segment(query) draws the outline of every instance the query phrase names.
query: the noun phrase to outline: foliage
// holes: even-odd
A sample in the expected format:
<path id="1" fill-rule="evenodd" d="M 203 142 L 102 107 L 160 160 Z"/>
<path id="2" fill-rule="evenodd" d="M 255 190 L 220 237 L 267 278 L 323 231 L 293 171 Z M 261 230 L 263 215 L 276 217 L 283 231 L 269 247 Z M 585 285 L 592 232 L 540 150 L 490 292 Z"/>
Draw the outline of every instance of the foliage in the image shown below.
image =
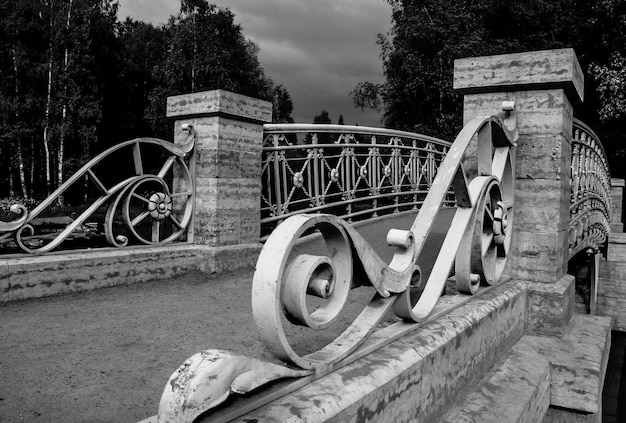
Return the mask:
<path id="1" fill-rule="evenodd" d="M 469 2 L 458 0 L 387 0 L 392 8 L 392 28 L 389 34 L 379 36 L 385 79 L 382 84 L 365 81 L 358 84 L 351 93 L 356 107 L 383 110 L 385 126 L 419 132 L 452 140 L 461 128 L 462 97 L 454 92 L 452 85 L 453 63 L 456 58 L 568 47 L 573 47 L 586 74 L 586 99 L 584 105 L 576 107 L 575 114 L 593 127 L 603 140 L 617 171 L 616 157 L 620 156 L 626 136 L 623 132 L 615 139 L 617 125 L 624 125 L 626 105 L 623 66 L 626 53 L 626 0 L 604 0 L 600 2 L 589 2 L 581 0 L 534 0 L 530 2 L 514 2 L 507 0 L 484 0 Z"/>
<path id="2" fill-rule="evenodd" d="M 604 66 L 593 64 L 590 68 L 590 72 L 598 83 L 598 92 L 600 96 L 601 104 L 599 112 L 600 119 L 605 121 L 613 119 L 620 119 L 626 117 L 626 58 L 622 56 L 618 51 L 613 56 L 608 64 Z"/>
<path id="3" fill-rule="evenodd" d="M 204 0 L 182 0 L 180 11 L 164 25 L 158 27 L 130 19 L 117 21 L 118 0 L 0 0 L 0 148 L 0 166 L 7 170 L 0 175 L 0 196 L 15 195 L 32 198 L 44 196 L 98 152 L 122 141 L 142 136 L 154 136 L 171 140 L 171 125 L 165 118 L 166 96 L 220 88 L 272 101 L 275 121 L 290 122 L 294 104 L 287 90 L 266 76 L 258 60 L 258 47 L 245 38 L 231 11 L 211 4 Z"/>

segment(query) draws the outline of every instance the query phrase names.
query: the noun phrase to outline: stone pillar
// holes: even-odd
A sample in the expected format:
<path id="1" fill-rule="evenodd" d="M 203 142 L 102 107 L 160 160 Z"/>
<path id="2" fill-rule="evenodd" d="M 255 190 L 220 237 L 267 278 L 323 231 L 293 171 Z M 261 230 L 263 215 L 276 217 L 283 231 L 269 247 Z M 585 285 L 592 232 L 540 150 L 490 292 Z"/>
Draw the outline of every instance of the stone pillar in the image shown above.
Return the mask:
<path id="1" fill-rule="evenodd" d="M 183 123 L 192 124 L 197 137 L 194 169 L 196 192 L 192 239 L 194 244 L 218 247 L 259 242 L 260 232 L 261 159 L 263 139 L 263 123 L 271 121 L 272 105 L 268 102 L 221 90 L 210 91 L 167 97 L 167 117 L 176 119 L 175 142 L 182 142 L 186 135 L 179 129 Z"/>
<path id="2" fill-rule="evenodd" d="M 623 194 L 626 180 L 617 178 L 611 178 L 611 209 L 610 224 L 612 232 L 624 232 L 623 221 Z"/>
<path id="3" fill-rule="evenodd" d="M 572 129 L 573 105 L 583 100 L 583 75 L 573 49 L 561 49 L 533 52 L 461 59 L 455 61 L 454 88 L 464 94 L 464 123 L 476 117 L 494 114 L 501 110 L 502 100 L 515 101 L 519 134 L 517 146 L 514 217 L 510 273 L 513 278 L 529 281 L 529 308 L 528 327 L 532 333 L 560 336 L 571 319 L 574 303 L 574 279 L 567 274 Z"/>

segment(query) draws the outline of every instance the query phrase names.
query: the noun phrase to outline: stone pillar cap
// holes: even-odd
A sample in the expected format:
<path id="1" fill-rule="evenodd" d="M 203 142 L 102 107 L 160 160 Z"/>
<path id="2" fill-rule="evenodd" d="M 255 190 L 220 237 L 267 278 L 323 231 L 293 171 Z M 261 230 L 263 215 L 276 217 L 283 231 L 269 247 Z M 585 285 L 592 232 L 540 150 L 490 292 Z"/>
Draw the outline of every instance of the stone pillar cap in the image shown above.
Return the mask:
<path id="1" fill-rule="evenodd" d="M 511 91 L 520 91 L 561 88 L 565 90 L 572 104 L 584 101 L 584 75 L 574 52 L 573 48 L 559 49 L 457 59 L 454 63 L 454 89 L 464 94 Z"/>
<path id="2" fill-rule="evenodd" d="M 209 116 L 217 115 L 236 118 L 259 123 L 264 123 L 271 122 L 272 118 L 272 103 L 262 100 L 238 94 L 223 90 L 206 91 L 167 97 L 166 115 L 169 119 L 173 117 L 182 118 Z"/>

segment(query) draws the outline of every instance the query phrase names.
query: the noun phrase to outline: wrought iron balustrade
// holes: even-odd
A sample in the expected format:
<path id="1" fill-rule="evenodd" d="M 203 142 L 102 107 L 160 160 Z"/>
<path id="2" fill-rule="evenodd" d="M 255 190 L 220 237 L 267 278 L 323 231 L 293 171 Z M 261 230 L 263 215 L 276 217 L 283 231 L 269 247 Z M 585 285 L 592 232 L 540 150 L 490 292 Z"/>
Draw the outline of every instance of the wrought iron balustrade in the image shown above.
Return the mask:
<path id="1" fill-rule="evenodd" d="M 187 126 L 188 138 L 180 145 L 154 138 L 139 138 L 118 144 L 102 152 L 85 164 L 29 213 L 23 206 L 15 205 L 11 210 L 20 217 L 12 222 L 0 222 L 0 242 L 5 246 L 12 238 L 14 243 L 21 251 L 34 254 L 47 253 L 68 241 L 87 238 L 91 240 L 98 238 L 98 242 L 87 244 L 86 247 L 98 246 L 159 245 L 185 239 L 191 222 L 194 202 L 194 180 L 188 166 L 196 143 L 192 126 Z M 67 200 L 72 197 L 80 206 L 72 208 L 73 216 L 49 217 L 61 197 Z M 57 227 L 43 234 L 37 230 L 52 223 Z"/>
<path id="2" fill-rule="evenodd" d="M 261 211 L 262 239 L 266 238 L 277 223 L 295 214 L 317 212 L 330 213 L 350 221 L 364 219 L 388 213 L 419 209 L 433 183 L 437 172 L 450 146 L 449 142 L 426 136 L 400 131 L 355 126 L 312 124 L 265 124 L 264 129 L 264 140 L 262 166 L 262 197 Z M 445 205 L 454 205 L 454 199 L 450 195 L 446 200 Z"/>
<path id="3" fill-rule="evenodd" d="M 603 147 L 596 134 L 586 125 L 575 118 L 573 128 L 572 147 L 570 221 L 569 230 L 569 254 L 570 258 L 585 249 L 592 248 L 597 251 L 603 248 L 610 230 L 610 215 L 611 187 L 610 174 L 607 157 Z"/>

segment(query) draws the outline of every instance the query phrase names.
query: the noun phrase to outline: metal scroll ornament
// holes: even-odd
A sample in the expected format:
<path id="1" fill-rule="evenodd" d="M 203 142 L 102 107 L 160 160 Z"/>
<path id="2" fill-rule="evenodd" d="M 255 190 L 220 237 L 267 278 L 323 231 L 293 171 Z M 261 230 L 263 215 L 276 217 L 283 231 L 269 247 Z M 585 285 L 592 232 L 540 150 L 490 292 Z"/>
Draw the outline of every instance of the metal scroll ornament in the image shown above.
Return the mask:
<path id="1" fill-rule="evenodd" d="M 510 251 L 511 231 L 513 224 L 513 192 L 516 128 L 513 104 L 506 104 L 502 115 L 474 119 L 464 127 L 452 145 L 414 222 L 408 230 L 391 230 L 387 237 L 387 243 L 395 248 L 395 254 L 389 263 L 384 262 L 351 225 L 342 219 L 326 214 L 292 216 L 279 225 L 268 238 L 259 256 L 252 286 L 252 310 L 259 331 L 274 355 L 291 365 L 282 373 L 269 369 L 264 381 L 306 375 L 310 378 L 317 378 L 363 355 L 363 349 L 371 351 L 416 328 L 441 311 L 440 300 L 452 271 L 458 293 L 452 303 L 458 306 L 502 279 Z M 341 316 L 353 288 L 370 285 L 374 291 L 372 299 L 344 331 L 319 350 L 306 354 L 297 352 L 289 336 L 289 324 L 321 331 L 327 330 Z M 188 367 L 201 360 L 200 356 L 181 366 L 166 385 L 159 411 L 159 421 L 193 421 L 185 418 L 170 420 L 173 408 L 180 410 L 198 406 L 198 398 L 191 398 L 190 393 L 209 385 L 206 379 L 185 383 L 189 378 Z M 457 206 L 453 219 L 431 273 L 426 280 L 419 280 L 417 264 L 436 216 L 445 200 L 451 186 L 454 190 Z M 388 337 L 374 345 L 364 343 L 391 309 L 402 319 L 415 324 L 399 326 L 394 337 Z M 314 231 L 320 232 L 325 244 L 325 254 L 300 253 L 298 239 Z M 219 385 L 220 394 L 211 393 L 207 398 L 225 398 L 225 392 L 247 393 L 236 380 L 235 374 L 229 390 Z M 477 168 L 473 170 L 474 177 L 469 180 L 465 168 L 468 154 L 477 154 Z M 228 421 L 247 409 L 240 407 L 236 412 L 216 421 Z M 218 402 L 206 400 L 203 411 L 215 406 Z M 413 287 L 423 291 L 417 298 L 412 298 Z M 253 366 L 258 374 L 264 374 L 257 363 Z M 307 301 L 312 298 L 317 298 L 315 308 Z M 203 353 L 210 356 L 212 349 Z M 180 374 L 187 374 L 183 381 Z"/>
<path id="2" fill-rule="evenodd" d="M 187 136 L 183 143 L 177 145 L 167 141 L 153 138 L 139 138 L 118 144 L 99 154 L 83 166 L 29 214 L 14 222 L 5 223 L 7 231 L 1 238 L 13 235 L 18 246 L 25 252 L 36 254 L 46 253 L 58 247 L 102 208 L 106 209 L 103 227 L 107 242 L 116 247 L 128 246 L 131 237 L 139 244 L 160 245 L 181 239 L 187 232 L 192 217 L 194 194 L 193 179 L 188 166 L 195 144 L 195 134 L 191 125 L 184 125 L 183 130 Z M 95 187 L 96 194 L 88 206 L 61 231 L 36 244 L 28 241 L 37 237 L 31 221 L 41 215 L 69 190 L 88 185 Z M 130 174 L 122 174 L 121 168 L 131 169 Z"/>

